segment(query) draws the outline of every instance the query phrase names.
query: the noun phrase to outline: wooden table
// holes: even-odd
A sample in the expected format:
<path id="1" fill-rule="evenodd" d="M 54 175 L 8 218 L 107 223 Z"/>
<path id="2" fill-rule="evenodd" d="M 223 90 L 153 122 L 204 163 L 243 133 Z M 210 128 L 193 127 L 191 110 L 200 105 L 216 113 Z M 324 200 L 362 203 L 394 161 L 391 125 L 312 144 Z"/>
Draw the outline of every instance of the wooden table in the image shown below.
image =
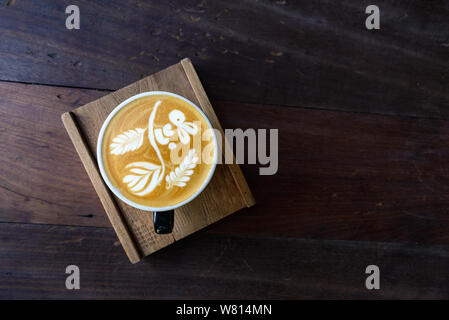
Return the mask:
<path id="1" fill-rule="evenodd" d="M 381 11 L 381 30 L 366 30 L 365 25 L 367 1 L 266 1 L 111 1 L 105 2 L 77 1 L 81 14 L 81 30 L 65 29 L 65 8 L 69 3 L 50 1 L 0 0 L 0 299 L 32 298 L 236 298 L 449 298 L 449 19 L 449 7 L 443 2 L 418 1 L 408 2 L 375 1 Z M 274 176 L 259 176 L 257 164 L 242 167 L 258 204 L 227 218 L 131 266 L 106 217 L 100 203 L 62 125 L 60 115 L 179 61 L 182 57 L 191 57 L 224 128 L 279 128 L 279 171 Z M 65 268 L 72 263 L 81 268 L 81 290 L 65 289 Z M 381 290 L 365 289 L 365 267 L 371 264 L 380 266 Z"/>

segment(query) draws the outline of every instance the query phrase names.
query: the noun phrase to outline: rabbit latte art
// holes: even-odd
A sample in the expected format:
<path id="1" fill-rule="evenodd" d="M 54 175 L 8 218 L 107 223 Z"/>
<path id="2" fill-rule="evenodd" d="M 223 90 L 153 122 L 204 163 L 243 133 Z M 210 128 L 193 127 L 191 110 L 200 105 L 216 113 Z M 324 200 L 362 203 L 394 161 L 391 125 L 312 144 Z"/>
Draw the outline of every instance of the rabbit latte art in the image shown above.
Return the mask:
<path id="1" fill-rule="evenodd" d="M 132 101 L 120 109 L 111 119 L 105 130 L 101 147 L 103 166 L 106 174 L 113 186 L 126 198 L 135 203 L 146 207 L 159 208 L 174 206 L 192 197 L 203 185 L 206 181 L 212 168 L 215 149 L 215 143 L 208 123 L 202 114 L 188 102 L 180 98 L 164 94 L 158 94 L 141 97 Z"/>

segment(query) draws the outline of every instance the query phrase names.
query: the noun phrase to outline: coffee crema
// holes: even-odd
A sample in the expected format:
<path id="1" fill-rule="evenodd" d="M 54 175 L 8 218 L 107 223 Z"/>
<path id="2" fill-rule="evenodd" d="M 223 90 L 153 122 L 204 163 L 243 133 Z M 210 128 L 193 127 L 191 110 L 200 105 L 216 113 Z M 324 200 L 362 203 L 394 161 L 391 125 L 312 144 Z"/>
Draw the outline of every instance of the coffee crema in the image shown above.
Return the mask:
<path id="1" fill-rule="evenodd" d="M 103 167 L 107 176 L 114 187 L 126 198 L 135 203 L 146 207 L 161 208 L 174 206 L 192 197 L 205 183 L 213 166 L 213 160 L 215 153 L 215 142 L 212 136 L 209 124 L 200 112 L 186 101 L 178 97 L 165 94 L 157 94 L 140 97 L 132 101 L 120 109 L 111 119 L 105 130 L 101 147 Z"/>

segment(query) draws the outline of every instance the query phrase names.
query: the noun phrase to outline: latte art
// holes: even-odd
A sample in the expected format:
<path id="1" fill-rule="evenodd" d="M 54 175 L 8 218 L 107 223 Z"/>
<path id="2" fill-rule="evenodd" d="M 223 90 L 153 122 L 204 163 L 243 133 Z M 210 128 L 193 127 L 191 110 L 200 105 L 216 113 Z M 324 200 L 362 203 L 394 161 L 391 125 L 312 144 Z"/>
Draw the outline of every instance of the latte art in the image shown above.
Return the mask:
<path id="1" fill-rule="evenodd" d="M 161 94 L 145 96 L 132 101 L 120 109 L 111 119 L 104 132 L 101 149 L 102 161 L 105 173 L 114 187 L 127 199 L 139 205 L 154 208 L 171 207 L 192 197 L 205 183 L 212 168 L 212 161 L 202 161 L 203 153 L 208 150 L 207 155 L 213 158 L 215 153 L 215 142 L 211 134 L 203 134 L 211 129 L 208 122 L 200 112 L 188 102 L 175 96 Z"/>

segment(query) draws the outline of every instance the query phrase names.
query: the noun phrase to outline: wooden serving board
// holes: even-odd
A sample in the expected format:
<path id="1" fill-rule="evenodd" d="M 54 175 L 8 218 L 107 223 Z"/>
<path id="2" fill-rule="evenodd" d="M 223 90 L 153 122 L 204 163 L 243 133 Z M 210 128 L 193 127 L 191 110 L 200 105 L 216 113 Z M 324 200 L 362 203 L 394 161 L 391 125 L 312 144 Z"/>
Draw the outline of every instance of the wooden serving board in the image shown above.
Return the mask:
<path id="1" fill-rule="evenodd" d="M 141 92 L 161 90 L 176 93 L 190 100 L 203 110 L 213 127 L 223 132 L 220 124 L 190 59 L 184 59 L 178 63 L 99 99 L 62 115 L 62 121 L 79 155 L 86 170 L 123 247 L 131 262 L 136 263 L 144 257 L 237 211 L 242 208 L 254 205 L 255 201 L 238 164 L 218 164 L 213 177 L 203 192 L 191 202 L 175 210 L 175 224 L 172 234 L 159 235 L 154 232 L 151 212 L 144 211 L 131 207 L 120 200 L 112 194 L 102 179 L 99 170 L 96 159 L 96 145 L 99 132 L 103 123 L 110 112 L 120 103 L 126 99 Z"/>

